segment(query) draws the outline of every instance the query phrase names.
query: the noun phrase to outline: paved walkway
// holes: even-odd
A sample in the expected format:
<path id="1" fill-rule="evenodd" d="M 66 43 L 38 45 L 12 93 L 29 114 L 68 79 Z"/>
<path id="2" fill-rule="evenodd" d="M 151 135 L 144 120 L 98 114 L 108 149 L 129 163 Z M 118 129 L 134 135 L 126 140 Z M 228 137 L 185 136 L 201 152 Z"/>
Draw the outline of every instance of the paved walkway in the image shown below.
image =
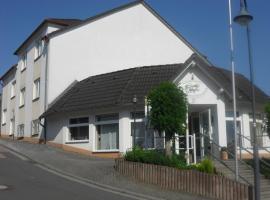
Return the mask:
<path id="1" fill-rule="evenodd" d="M 85 156 L 73 153 L 67 152 L 61 149 L 42 144 L 33 144 L 21 141 L 4 140 L 0 139 L 0 144 L 14 151 L 19 153 L 44 166 L 55 171 L 83 180 L 109 188 L 117 190 L 124 193 L 131 193 L 145 195 L 151 198 L 151 197 L 159 199 L 177 200 L 181 199 L 186 200 L 206 200 L 207 198 L 200 197 L 192 195 L 176 192 L 164 190 L 156 186 L 140 183 L 122 176 L 116 173 L 113 168 L 114 164 L 114 159 L 107 159 Z"/>

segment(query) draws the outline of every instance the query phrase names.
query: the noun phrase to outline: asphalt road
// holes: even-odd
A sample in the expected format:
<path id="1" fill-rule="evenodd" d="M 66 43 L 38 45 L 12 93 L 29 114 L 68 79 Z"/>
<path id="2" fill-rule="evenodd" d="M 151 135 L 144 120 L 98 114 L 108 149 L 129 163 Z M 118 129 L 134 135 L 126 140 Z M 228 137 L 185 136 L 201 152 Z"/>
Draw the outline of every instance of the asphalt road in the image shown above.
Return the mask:
<path id="1" fill-rule="evenodd" d="M 67 200 L 101 200 L 105 199 L 116 200 L 133 199 L 133 198 L 112 192 L 106 191 L 93 187 L 84 185 L 74 181 L 66 179 L 62 177 L 55 174 L 49 172 L 41 168 L 34 162 L 20 158 L 15 155 L 11 152 L 1 146 L 0 145 L 0 200 L 17 200 L 15 199 L 24 200 L 58 200 L 62 199 Z M 8 189 L 4 190 L 1 190 L 2 185 L 8 186 Z"/>

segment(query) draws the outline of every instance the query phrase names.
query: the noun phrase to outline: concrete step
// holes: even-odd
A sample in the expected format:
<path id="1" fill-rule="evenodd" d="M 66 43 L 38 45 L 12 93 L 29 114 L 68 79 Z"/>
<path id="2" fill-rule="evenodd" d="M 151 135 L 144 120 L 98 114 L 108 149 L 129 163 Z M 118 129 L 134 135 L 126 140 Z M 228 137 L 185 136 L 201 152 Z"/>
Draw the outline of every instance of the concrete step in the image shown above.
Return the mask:
<path id="1" fill-rule="evenodd" d="M 214 162 L 217 169 L 217 171 L 221 172 L 223 175 L 231 179 L 234 179 L 235 177 L 235 176 L 234 172 L 230 170 L 231 168 L 233 171 L 235 168 L 235 161 L 233 160 L 228 160 L 226 161 L 225 162 L 226 166 L 221 163 L 217 161 Z M 239 170 L 240 182 L 247 183 L 240 177 L 242 177 L 246 180 L 251 184 L 253 185 L 254 181 L 254 176 L 253 169 L 240 162 L 239 163 Z M 264 200 L 270 200 L 270 180 L 265 178 L 262 174 L 260 177 L 261 191 L 261 199 Z M 230 169 L 228 169 L 227 166 L 229 167 Z"/>

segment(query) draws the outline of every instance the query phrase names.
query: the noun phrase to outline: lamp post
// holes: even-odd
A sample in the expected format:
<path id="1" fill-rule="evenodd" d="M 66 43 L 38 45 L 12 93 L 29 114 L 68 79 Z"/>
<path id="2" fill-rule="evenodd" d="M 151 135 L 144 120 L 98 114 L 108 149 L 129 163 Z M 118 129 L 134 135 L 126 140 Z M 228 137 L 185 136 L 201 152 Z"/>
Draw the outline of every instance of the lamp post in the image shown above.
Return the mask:
<path id="1" fill-rule="evenodd" d="M 232 79 L 232 83 L 233 101 L 233 118 L 234 136 L 234 140 L 235 166 L 235 177 L 236 181 L 238 181 L 239 175 L 238 159 L 237 155 L 238 151 L 238 146 L 237 141 L 238 143 L 237 128 L 237 122 L 236 117 L 237 119 L 236 108 L 236 100 L 235 81 L 235 71 L 234 52 L 234 45 L 233 38 L 232 19 L 232 13 L 231 4 L 231 0 L 229 0 L 229 21 L 230 39 L 230 57 L 231 63 Z"/>
<path id="2" fill-rule="evenodd" d="M 255 200 L 260 200 L 260 171 L 259 173 L 260 168 L 257 139 L 256 128 L 255 106 L 255 95 L 253 66 L 253 62 L 251 45 L 250 36 L 250 29 L 249 25 L 252 20 L 253 20 L 253 16 L 248 12 L 246 0 L 240 0 L 240 13 L 234 19 L 234 21 L 242 26 L 246 27 L 247 38 L 248 48 L 249 63 L 250 73 L 251 90 L 252 98 L 252 115 L 253 119 L 252 128 L 254 136 L 253 149 L 254 170 L 254 182 Z"/>
<path id="3" fill-rule="evenodd" d="M 135 94 L 132 99 L 132 102 L 134 106 L 134 114 L 133 115 L 134 119 L 133 134 L 133 149 L 135 146 L 135 140 L 136 136 L 135 138 L 136 130 L 136 111 L 137 97 Z"/>

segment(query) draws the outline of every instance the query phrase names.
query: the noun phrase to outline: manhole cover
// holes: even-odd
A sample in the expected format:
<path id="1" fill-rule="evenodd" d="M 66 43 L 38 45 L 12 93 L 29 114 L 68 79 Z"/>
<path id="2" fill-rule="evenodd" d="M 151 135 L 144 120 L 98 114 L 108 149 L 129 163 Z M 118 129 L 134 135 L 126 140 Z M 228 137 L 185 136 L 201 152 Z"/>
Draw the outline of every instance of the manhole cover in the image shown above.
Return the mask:
<path id="1" fill-rule="evenodd" d="M 0 185 L 0 190 L 4 190 L 8 189 L 8 186 L 4 185 Z"/>

